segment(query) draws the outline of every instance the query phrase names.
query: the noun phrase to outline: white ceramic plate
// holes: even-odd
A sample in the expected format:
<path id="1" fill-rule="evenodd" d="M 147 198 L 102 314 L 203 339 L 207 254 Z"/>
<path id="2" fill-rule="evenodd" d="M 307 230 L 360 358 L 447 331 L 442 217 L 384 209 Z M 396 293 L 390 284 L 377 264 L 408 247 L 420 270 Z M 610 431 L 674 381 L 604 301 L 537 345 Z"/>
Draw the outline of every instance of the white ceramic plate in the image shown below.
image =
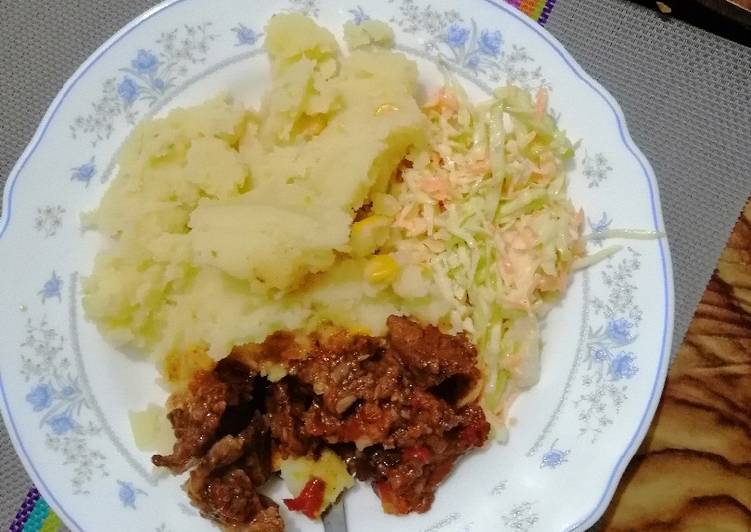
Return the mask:
<path id="1" fill-rule="evenodd" d="M 601 244 L 596 235 L 611 227 L 663 231 L 657 184 L 650 166 L 629 137 L 622 114 L 612 97 L 587 75 L 553 37 L 513 8 L 488 0 L 463 1 L 460 13 L 449 0 L 387 0 L 358 4 L 353 0 L 175 0 L 161 5 L 124 27 L 81 66 L 53 102 L 30 145 L 14 168 L 5 190 L 0 245 L 3 267 L 0 283 L 0 308 L 2 412 L 16 449 L 43 496 L 72 530 L 172 531 L 213 529 L 187 503 L 178 478 L 153 476 L 148 455 L 135 449 L 126 412 L 164 399 L 151 364 L 112 350 L 81 314 L 78 279 L 89 272 L 101 239 L 80 229 L 79 213 L 96 205 L 112 174 L 115 153 L 137 120 L 183 105 L 197 103 L 224 89 L 248 104 L 256 104 L 268 82 L 262 35 L 265 22 L 275 11 L 304 11 L 340 35 L 343 22 L 370 17 L 392 22 L 400 49 L 418 60 L 425 86 L 438 86 L 436 62 L 439 57 L 454 70 L 475 98 L 507 80 L 531 87 L 548 86 L 551 105 L 572 139 L 582 139 L 570 177 L 570 195 L 586 212 L 593 251 Z M 546 321 L 542 381 L 513 405 L 510 440 L 463 459 L 439 491 L 431 512 L 403 517 L 384 516 L 370 487 L 361 484 L 345 497 L 350 531 L 408 530 L 412 531 L 583 530 L 602 514 L 624 469 L 644 435 L 658 401 L 668 362 L 673 319 L 672 271 L 665 239 L 620 242 L 627 247 L 612 258 L 576 276 L 565 299 Z M 321 525 L 282 510 L 290 531 L 323 530 Z M 272 487 L 277 501 L 285 489 L 279 485 Z"/>

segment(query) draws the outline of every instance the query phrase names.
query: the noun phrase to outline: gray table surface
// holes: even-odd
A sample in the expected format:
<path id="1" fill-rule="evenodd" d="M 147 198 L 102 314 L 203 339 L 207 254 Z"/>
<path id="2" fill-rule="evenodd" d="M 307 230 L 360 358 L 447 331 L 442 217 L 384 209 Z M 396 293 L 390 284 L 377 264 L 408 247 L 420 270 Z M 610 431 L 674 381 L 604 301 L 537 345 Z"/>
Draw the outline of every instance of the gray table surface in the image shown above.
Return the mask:
<path id="1" fill-rule="evenodd" d="M 603 84 L 623 106 L 632 135 L 653 166 L 658 177 L 675 270 L 676 308 L 675 349 L 680 341 L 731 228 L 751 189 L 751 49 L 622 0 L 559 0 L 546 26 L 590 74 Z M 53 3 L 46 0 L 0 0 L 0 186 L 31 137 L 42 115 L 66 79 L 88 55 L 125 23 L 157 2 L 150 0 L 65 0 Z M 0 524 L 10 522 L 31 483 L 15 455 L 0 422 Z M 7 348 L 0 356 L 14 356 Z"/>

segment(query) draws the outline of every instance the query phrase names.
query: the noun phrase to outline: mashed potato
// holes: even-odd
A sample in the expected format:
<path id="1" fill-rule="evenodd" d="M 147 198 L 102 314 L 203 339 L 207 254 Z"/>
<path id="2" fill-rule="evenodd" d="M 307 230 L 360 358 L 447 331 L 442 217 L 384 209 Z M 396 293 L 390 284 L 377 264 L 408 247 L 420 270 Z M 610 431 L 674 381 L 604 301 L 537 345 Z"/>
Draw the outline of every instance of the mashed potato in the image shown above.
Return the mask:
<path id="1" fill-rule="evenodd" d="M 165 358 L 170 352 L 194 350 L 196 345 L 205 346 L 214 359 L 222 358 L 234 344 L 262 340 L 274 330 L 305 328 L 329 319 L 342 318 L 348 325 L 381 330 L 388 314 L 396 310 L 395 302 L 376 294 L 364 304 L 363 260 L 340 264 L 351 251 L 350 234 L 354 215 L 370 195 L 383 189 L 410 147 L 424 145 L 427 122 L 415 99 L 417 73 L 415 64 L 403 56 L 378 46 L 366 47 L 369 38 L 381 44 L 392 34 L 372 23 L 357 40 L 358 51 L 343 57 L 332 34 L 307 18 L 289 13 L 273 17 L 266 28 L 266 47 L 271 60 L 271 85 L 258 111 L 244 108 L 224 95 L 199 106 L 172 111 L 166 118 L 145 121 L 138 126 L 124 145 L 119 160 L 119 171 L 96 211 L 87 216 L 87 221 L 112 238 L 112 245 L 97 256 L 92 274 L 85 280 L 83 303 L 87 313 L 115 345 L 131 344 Z M 358 231 L 357 249 L 368 245 Z M 177 373 L 173 356 L 167 367 Z"/>

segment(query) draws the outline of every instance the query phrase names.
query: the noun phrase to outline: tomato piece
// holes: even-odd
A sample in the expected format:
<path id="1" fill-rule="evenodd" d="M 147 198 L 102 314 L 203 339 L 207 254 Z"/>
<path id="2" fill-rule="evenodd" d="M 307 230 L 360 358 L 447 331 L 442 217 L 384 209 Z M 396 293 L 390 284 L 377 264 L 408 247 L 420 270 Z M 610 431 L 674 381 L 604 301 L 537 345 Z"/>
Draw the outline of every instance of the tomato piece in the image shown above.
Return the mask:
<path id="1" fill-rule="evenodd" d="M 462 429 L 459 434 L 461 441 L 470 447 L 481 447 L 486 440 L 489 432 L 489 425 L 487 421 L 478 419 L 469 424 Z"/>
<path id="2" fill-rule="evenodd" d="M 450 460 L 442 463 L 437 464 L 432 472 L 429 477 L 429 482 L 437 484 L 441 482 L 451 471 L 454 461 Z"/>
<path id="3" fill-rule="evenodd" d="M 385 480 L 374 484 L 375 490 L 381 500 L 383 511 L 388 514 L 397 515 L 403 515 L 409 513 L 410 509 L 408 503 L 404 500 L 398 497 L 388 482 Z"/>
<path id="4" fill-rule="evenodd" d="M 323 509 L 322 507 L 325 488 L 326 485 L 324 481 L 315 477 L 308 481 L 298 496 L 292 499 L 284 499 L 283 501 L 289 510 L 301 512 L 309 518 L 314 519 L 318 517 Z"/>
<path id="5" fill-rule="evenodd" d="M 423 463 L 428 463 L 432 456 L 432 452 L 427 447 L 423 446 L 415 446 L 411 447 L 405 448 L 401 451 L 402 459 L 407 460 L 412 460 Z"/>

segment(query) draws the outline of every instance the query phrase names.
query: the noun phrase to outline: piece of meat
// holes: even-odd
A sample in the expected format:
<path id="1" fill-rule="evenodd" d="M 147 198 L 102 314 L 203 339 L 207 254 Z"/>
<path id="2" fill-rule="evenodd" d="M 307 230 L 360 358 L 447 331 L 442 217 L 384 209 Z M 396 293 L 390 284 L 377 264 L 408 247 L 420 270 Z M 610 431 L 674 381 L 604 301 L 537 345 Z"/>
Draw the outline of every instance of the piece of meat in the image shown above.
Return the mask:
<path id="1" fill-rule="evenodd" d="M 231 358 L 225 358 L 218 362 L 213 372 L 214 376 L 227 386 L 227 397 L 226 399 L 228 406 L 237 406 L 246 403 L 252 402 L 254 389 L 256 384 L 255 379 L 257 374 L 251 371 L 248 366 Z"/>
<path id="2" fill-rule="evenodd" d="M 256 515 L 252 522 L 244 526 L 236 526 L 232 528 L 232 532 L 284 532 L 285 528 L 284 523 L 279 512 L 278 507 L 274 506 L 269 506 Z"/>
<path id="3" fill-rule="evenodd" d="M 228 434 L 237 434 L 247 426 L 259 401 L 263 400 L 261 379 L 245 365 L 226 357 L 219 362 L 212 372 L 198 372 L 190 383 L 187 392 L 177 396 L 174 401 L 179 406 L 168 414 L 176 439 L 172 454 L 167 456 L 156 455 L 151 459 L 155 465 L 169 468 L 176 473 L 184 472 L 195 459 L 201 457 L 216 440 Z"/>
<path id="4" fill-rule="evenodd" d="M 437 431 L 413 442 L 413 446 L 400 446 L 400 454 L 398 464 L 392 456 L 389 462 L 380 461 L 370 470 L 376 491 L 382 501 L 382 506 L 387 513 L 402 514 L 414 511 L 422 513 L 430 509 L 438 486 L 450 472 L 456 460 L 474 447 L 481 447 L 487 439 L 490 427 L 480 407 L 475 404 L 464 408 L 456 415 L 458 419 L 455 426 L 440 434 L 441 425 L 434 425 Z"/>
<path id="5" fill-rule="evenodd" d="M 349 416 L 341 418 L 325 410 L 319 403 L 315 403 L 304 415 L 304 433 L 309 436 L 324 439 L 328 444 L 341 443 L 353 443 L 360 449 L 386 440 L 393 426 L 399 419 L 399 414 L 396 406 L 390 403 L 365 402 L 358 405 Z"/>
<path id="6" fill-rule="evenodd" d="M 271 473 L 269 431 L 264 417 L 257 412 L 250 424 L 239 436 L 227 435 L 215 443 L 193 471 L 185 487 L 193 504 L 206 516 L 222 524 L 233 527 L 251 525 L 258 523 L 259 515 L 266 521 L 273 520 L 273 515 L 267 511 L 272 508 L 278 513 L 275 503 L 257 492 L 257 488 L 267 481 Z"/>
<path id="7" fill-rule="evenodd" d="M 279 364 L 284 365 L 292 361 L 304 358 L 310 349 L 310 338 L 298 336 L 288 331 L 277 331 L 269 335 L 262 343 L 252 343 L 235 346 L 230 353 L 229 358 L 243 364 L 256 372 L 260 371 L 262 362 Z"/>
<path id="8" fill-rule="evenodd" d="M 258 495 L 252 482 L 246 472 L 238 467 L 208 478 L 200 494 L 195 494 L 193 498 L 194 503 L 202 509 L 204 514 L 222 523 L 233 525 L 250 522 L 257 513 L 264 509 L 263 503 Z"/>
<path id="9" fill-rule="evenodd" d="M 242 457 L 246 441 L 242 437 L 229 435 L 216 442 L 191 472 L 190 477 L 186 485 L 186 490 L 194 505 L 205 515 L 226 523 L 227 507 L 232 504 L 232 500 L 222 500 L 224 492 L 229 493 L 228 488 L 233 486 L 238 498 L 253 498 L 254 493 L 251 481 L 241 470 L 235 468 L 227 469 Z"/>
<path id="10" fill-rule="evenodd" d="M 477 353 L 475 348 L 467 339 L 464 334 L 452 335 L 442 334 L 437 327 L 431 325 L 423 326 L 417 322 L 404 317 L 392 315 L 387 320 L 388 333 L 387 337 L 390 345 L 407 370 L 411 372 L 417 385 L 421 387 L 431 387 L 439 385 L 451 377 L 459 376 L 466 380 L 466 385 L 469 389 L 481 376 L 476 364 Z"/>
<path id="11" fill-rule="evenodd" d="M 265 483 L 270 477 L 272 473 L 271 452 L 272 447 L 271 432 L 268 423 L 268 417 L 256 411 L 252 421 L 240 435 L 244 442 L 244 456 L 242 462 L 242 466 L 249 476 L 254 485 L 259 486 Z"/>
<path id="12" fill-rule="evenodd" d="M 386 512 L 397 514 L 428 511 L 436 490 L 461 455 L 485 443 L 490 427 L 470 390 L 481 385 L 475 349 L 463 335 L 451 336 L 407 318 L 393 316 L 388 319 L 388 336 L 377 338 L 328 329 L 305 337 L 282 331 L 275 333 L 263 342 L 234 348 L 230 357 L 219 362 L 211 373 L 197 373 L 187 392 L 173 400 L 179 406 L 169 414 L 178 440 L 171 456 L 154 456 L 154 463 L 180 471 L 200 459 L 185 487 L 194 505 L 229 531 L 274 532 L 284 530 L 277 506 L 257 491 L 272 474 L 271 457 L 317 457 L 326 447 L 339 454 L 358 479 L 372 481 Z M 258 376 L 265 363 L 281 364 L 288 371 L 285 377 L 274 383 Z M 289 500 L 290 504 L 304 511 L 303 501 Z"/>
<path id="13" fill-rule="evenodd" d="M 395 428 L 386 442 L 388 446 L 404 448 L 424 445 L 424 439 L 430 436 L 441 436 L 457 427 L 461 422 L 461 418 L 449 403 L 423 390 L 414 390 L 402 414 L 403 421 Z M 435 452 L 440 452 L 443 450 L 436 447 Z"/>
<path id="14" fill-rule="evenodd" d="M 380 445 L 373 445 L 364 450 L 351 461 L 350 469 L 356 476 L 360 480 L 364 481 L 371 480 L 375 478 L 385 478 L 388 471 L 398 465 L 402 459 L 400 450 L 394 449 L 385 449 Z"/>
<path id="15" fill-rule="evenodd" d="M 266 409 L 272 436 L 275 443 L 275 449 L 284 458 L 291 456 L 304 456 L 314 451 L 317 447 L 316 442 L 312 440 L 303 429 L 303 418 L 312 401 L 312 392 L 288 378 L 284 378 L 279 382 L 274 384 L 271 389 L 266 401 Z"/>
<path id="16" fill-rule="evenodd" d="M 387 400 L 400 390 L 402 368 L 398 360 L 385 354 L 386 346 L 384 339 L 358 335 L 353 337 L 345 333 L 339 333 L 317 341 L 308 356 L 290 367 L 290 375 L 311 386 L 314 392 L 321 397 L 325 410 L 340 417 L 356 402 L 360 400 L 372 401 Z"/>
<path id="17" fill-rule="evenodd" d="M 228 434 L 237 435 L 248 426 L 249 420 L 253 418 L 255 412 L 262 410 L 266 392 L 267 384 L 265 380 L 259 377 L 255 371 L 251 371 L 248 366 L 231 358 L 225 358 L 217 363 L 214 373 L 218 379 L 226 385 L 226 398 L 227 406 L 221 418 L 220 424 L 216 432 L 216 440 Z"/>
<path id="18" fill-rule="evenodd" d="M 173 427 L 176 439 L 171 455 L 153 455 L 152 462 L 159 467 L 167 467 L 174 473 L 180 473 L 186 470 L 196 459 L 204 455 L 213 442 L 223 414 L 227 406 L 227 385 L 219 379 L 215 372 L 198 372 L 190 383 L 186 394 L 177 401 L 182 405 L 168 413 L 168 417 Z"/>

